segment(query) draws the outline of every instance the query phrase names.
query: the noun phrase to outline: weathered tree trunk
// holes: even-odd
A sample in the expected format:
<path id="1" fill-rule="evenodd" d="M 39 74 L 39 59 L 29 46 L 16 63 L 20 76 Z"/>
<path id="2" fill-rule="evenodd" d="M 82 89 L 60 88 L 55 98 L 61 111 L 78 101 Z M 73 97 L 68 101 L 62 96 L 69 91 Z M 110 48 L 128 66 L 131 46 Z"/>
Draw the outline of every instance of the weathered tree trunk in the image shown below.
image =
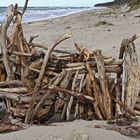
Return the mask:
<path id="1" fill-rule="evenodd" d="M 107 79 L 104 63 L 103 58 L 101 52 L 102 51 L 97 51 L 95 52 L 94 53 L 94 54 L 97 65 L 98 72 L 100 84 L 101 85 L 101 89 L 103 98 L 103 103 L 106 115 L 106 119 L 112 119 L 113 114 L 112 113 L 113 109 L 112 108 L 112 101 L 108 87 L 108 77 Z"/>
<path id="2" fill-rule="evenodd" d="M 123 44 L 125 49 L 124 54 L 124 60 L 123 69 L 123 73 L 122 78 L 123 76 L 122 85 L 122 100 L 130 109 L 134 109 L 134 107 L 136 103 L 140 90 L 140 75 L 138 63 L 138 57 L 137 55 L 135 46 L 133 42 L 135 38 L 135 36 L 127 40 L 124 40 Z"/>
<path id="3" fill-rule="evenodd" d="M 7 10 L 7 15 L 4 20 L 1 26 L 0 37 L 0 45 L 2 53 L 2 57 L 4 65 L 7 75 L 7 80 L 11 80 L 12 76 L 12 73 L 9 61 L 9 58 L 7 52 L 7 32 L 8 28 L 10 25 L 13 19 L 15 12 L 14 14 L 15 10 L 14 7 L 11 5 L 10 5 Z"/>

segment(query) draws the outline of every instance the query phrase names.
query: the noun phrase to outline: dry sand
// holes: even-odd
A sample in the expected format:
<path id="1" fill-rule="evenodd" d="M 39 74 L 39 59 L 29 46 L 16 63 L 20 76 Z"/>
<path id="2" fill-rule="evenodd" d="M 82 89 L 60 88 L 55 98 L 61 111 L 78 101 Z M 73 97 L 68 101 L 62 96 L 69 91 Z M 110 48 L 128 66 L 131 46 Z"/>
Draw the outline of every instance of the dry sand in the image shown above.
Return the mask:
<path id="1" fill-rule="evenodd" d="M 133 138 L 122 135 L 117 132 L 108 130 L 98 129 L 94 128 L 94 125 L 97 124 L 105 124 L 105 122 L 97 121 L 89 121 L 77 120 L 73 122 L 63 123 L 61 123 L 53 124 L 49 126 L 33 126 L 29 128 L 22 131 L 14 132 L 6 134 L 1 134 L 0 136 L 0 140 L 139 140 L 140 138 L 140 137 L 137 137 Z M 80 135 L 84 135 L 89 137 L 89 139 L 79 139 L 78 137 L 82 136 Z"/>
<path id="2" fill-rule="evenodd" d="M 29 36 L 34 35 L 39 35 L 39 37 L 34 41 L 46 45 L 52 45 L 55 41 L 57 39 L 62 35 L 66 33 L 72 33 L 73 37 L 67 41 L 66 41 L 60 45 L 62 47 L 66 49 L 76 49 L 72 46 L 74 46 L 74 42 L 76 42 L 83 45 L 83 47 L 86 47 L 91 50 L 99 49 L 103 50 L 103 53 L 108 55 L 112 55 L 118 57 L 118 51 L 120 47 L 121 41 L 126 37 L 130 37 L 134 35 L 135 34 L 140 33 L 140 18 L 134 18 L 134 16 L 139 15 L 140 10 L 129 13 L 124 12 L 124 10 L 117 11 L 117 17 L 116 19 L 116 14 L 110 14 L 116 11 L 101 9 L 103 10 L 92 10 L 86 11 L 68 16 L 59 18 L 57 19 L 51 19 L 46 21 L 30 23 L 25 25 L 24 28 L 25 34 L 29 39 Z M 99 21 L 104 21 L 104 20 L 115 25 L 111 26 L 104 26 L 96 27 L 95 24 Z M 140 39 L 139 38 L 136 42 L 139 46 L 140 44 Z M 136 48 L 140 50 L 140 46 Z M 125 18 L 124 16 L 125 13 Z"/>
<path id="3" fill-rule="evenodd" d="M 92 10 L 86 11 L 79 13 L 56 19 L 52 19 L 45 21 L 29 23 L 24 24 L 24 28 L 25 36 L 29 38 L 30 36 L 35 35 L 39 35 L 35 42 L 49 46 L 53 44 L 57 38 L 66 33 L 72 33 L 74 36 L 57 47 L 62 47 L 69 50 L 74 50 L 73 43 L 76 42 L 83 45 L 83 47 L 87 47 L 89 50 L 102 49 L 104 55 L 109 55 L 114 57 L 118 57 L 118 53 L 122 39 L 126 37 L 130 37 L 136 34 L 140 33 L 140 18 L 135 18 L 133 17 L 140 14 L 140 10 L 129 13 L 124 12 L 124 9 L 117 11 L 117 14 L 113 14 L 114 11 L 107 10 L 101 9 L 103 10 L 98 10 L 94 11 Z M 140 137 L 134 138 L 124 136 L 116 132 L 93 128 L 95 124 L 103 124 L 106 122 L 96 121 L 91 121 L 91 122 L 80 120 L 78 120 L 73 122 L 65 123 L 52 124 L 51 126 L 33 126 L 27 129 L 22 131 L 5 134 L 0 134 L 0 140 L 52 140 L 56 138 L 60 138 L 64 138 L 64 140 L 79 140 L 74 138 L 75 135 L 89 135 L 89 140 L 103 140 L 101 139 L 110 140 L 125 140 L 140 139 Z M 99 21 L 103 21 L 101 20 L 105 20 L 113 24 L 113 26 L 104 26 L 96 27 L 95 24 Z M 138 55 L 140 56 L 140 39 L 136 39 L 136 43 Z M 59 139 L 57 140 L 63 140 Z"/>

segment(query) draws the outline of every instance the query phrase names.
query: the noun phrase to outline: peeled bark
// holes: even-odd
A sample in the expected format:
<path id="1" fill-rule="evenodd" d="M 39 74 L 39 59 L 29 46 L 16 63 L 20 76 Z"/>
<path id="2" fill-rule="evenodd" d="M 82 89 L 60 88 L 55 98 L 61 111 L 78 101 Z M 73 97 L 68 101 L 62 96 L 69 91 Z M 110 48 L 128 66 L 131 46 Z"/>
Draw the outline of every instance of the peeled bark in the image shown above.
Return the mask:
<path id="1" fill-rule="evenodd" d="M 7 15 L 4 20 L 1 26 L 0 37 L 0 45 L 2 52 L 2 57 L 5 69 L 6 69 L 7 76 L 7 80 L 11 80 L 12 76 L 12 73 L 9 61 L 9 58 L 7 52 L 7 48 L 6 50 L 7 46 L 7 32 L 8 28 L 10 25 L 13 19 L 15 12 L 14 14 L 15 10 L 14 7 L 11 5 L 10 5 L 7 10 Z"/>
<path id="2" fill-rule="evenodd" d="M 134 109 L 134 107 L 136 103 L 137 99 L 139 95 L 140 89 L 140 75 L 138 63 L 138 57 L 136 51 L 136 49 L 134 43 L 133 44 L 134 39 L 130 38 L 131 39 L 125 40 L 124 44 L 123 42 L 125 49 L 124 56 L 123 73 L 122 90 L 123 88 L 122 93 L 122 100 L 130 109 Z"/>
<path id="3" fill-rule="evenodd" d="M 105 108 L 106 115 L 106 119 L 112 119 L 113 114 L 112 113 L 112 101 L 108 87 L 108 77 L 107 79 L 104 63 L 103 58 L 101 52 L 102 51 L 97 51 L 95 52 L 94 53 L 95 58 L 97 65 L 97 66 L 99 78 L 100 83 L 103 96 L 103 104 Z"/>

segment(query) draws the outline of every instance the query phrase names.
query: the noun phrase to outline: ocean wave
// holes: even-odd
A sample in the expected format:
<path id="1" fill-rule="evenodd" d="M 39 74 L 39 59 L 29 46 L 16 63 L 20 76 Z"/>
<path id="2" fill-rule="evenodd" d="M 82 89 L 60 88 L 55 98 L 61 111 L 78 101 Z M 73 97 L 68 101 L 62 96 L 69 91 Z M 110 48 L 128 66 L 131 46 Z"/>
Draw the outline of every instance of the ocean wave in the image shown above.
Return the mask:
<path id="1" fill-rule="evenodd" d="M 41 20 L 55 18 L 69 15 L 70 14 L 76 13 L 81 11 L 86 10 L 89 8 L 87 7 L 28 7 L 25 14 L 23 18 L 23 22 L 28 22 Z M 6 7 L 0 7 L 0 24 L 3 21 L 5 13 L 6 13 Z M 22 10 L 22 8 L 19 8 L 19 10 Z"/>

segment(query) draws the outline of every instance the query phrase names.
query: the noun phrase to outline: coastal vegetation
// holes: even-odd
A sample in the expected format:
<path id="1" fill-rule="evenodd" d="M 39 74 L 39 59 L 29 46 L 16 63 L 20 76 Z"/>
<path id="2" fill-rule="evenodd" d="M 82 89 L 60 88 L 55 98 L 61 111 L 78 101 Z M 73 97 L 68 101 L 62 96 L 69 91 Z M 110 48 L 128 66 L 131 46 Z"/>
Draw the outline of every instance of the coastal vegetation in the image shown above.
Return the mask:
<path id="1" fill-rule="evenodd" d="M 113 2 L 101 3 L 95 5 L 95 6 L 100 7 L 106 7 L 119 6 L 123 6 L 121 5 L 127 4 L 128 6 L 129 7 L 130 7 L 129 11 L 136 10 L 134 9 L 140 8 L 140 0 L 114 0 Z"/>
<path id="2" fill-rule="evenodd" d="M 103 21 L 99 21 L 94 25 L 97 26 L 113 26 L 113 24 L 104 20 Z"/>
<path id="3" fill-rule="evenodd" d="M 130 9 L 130 11 L 140 8 L 140 0 L 134 0 L 129 3 Z"/>

